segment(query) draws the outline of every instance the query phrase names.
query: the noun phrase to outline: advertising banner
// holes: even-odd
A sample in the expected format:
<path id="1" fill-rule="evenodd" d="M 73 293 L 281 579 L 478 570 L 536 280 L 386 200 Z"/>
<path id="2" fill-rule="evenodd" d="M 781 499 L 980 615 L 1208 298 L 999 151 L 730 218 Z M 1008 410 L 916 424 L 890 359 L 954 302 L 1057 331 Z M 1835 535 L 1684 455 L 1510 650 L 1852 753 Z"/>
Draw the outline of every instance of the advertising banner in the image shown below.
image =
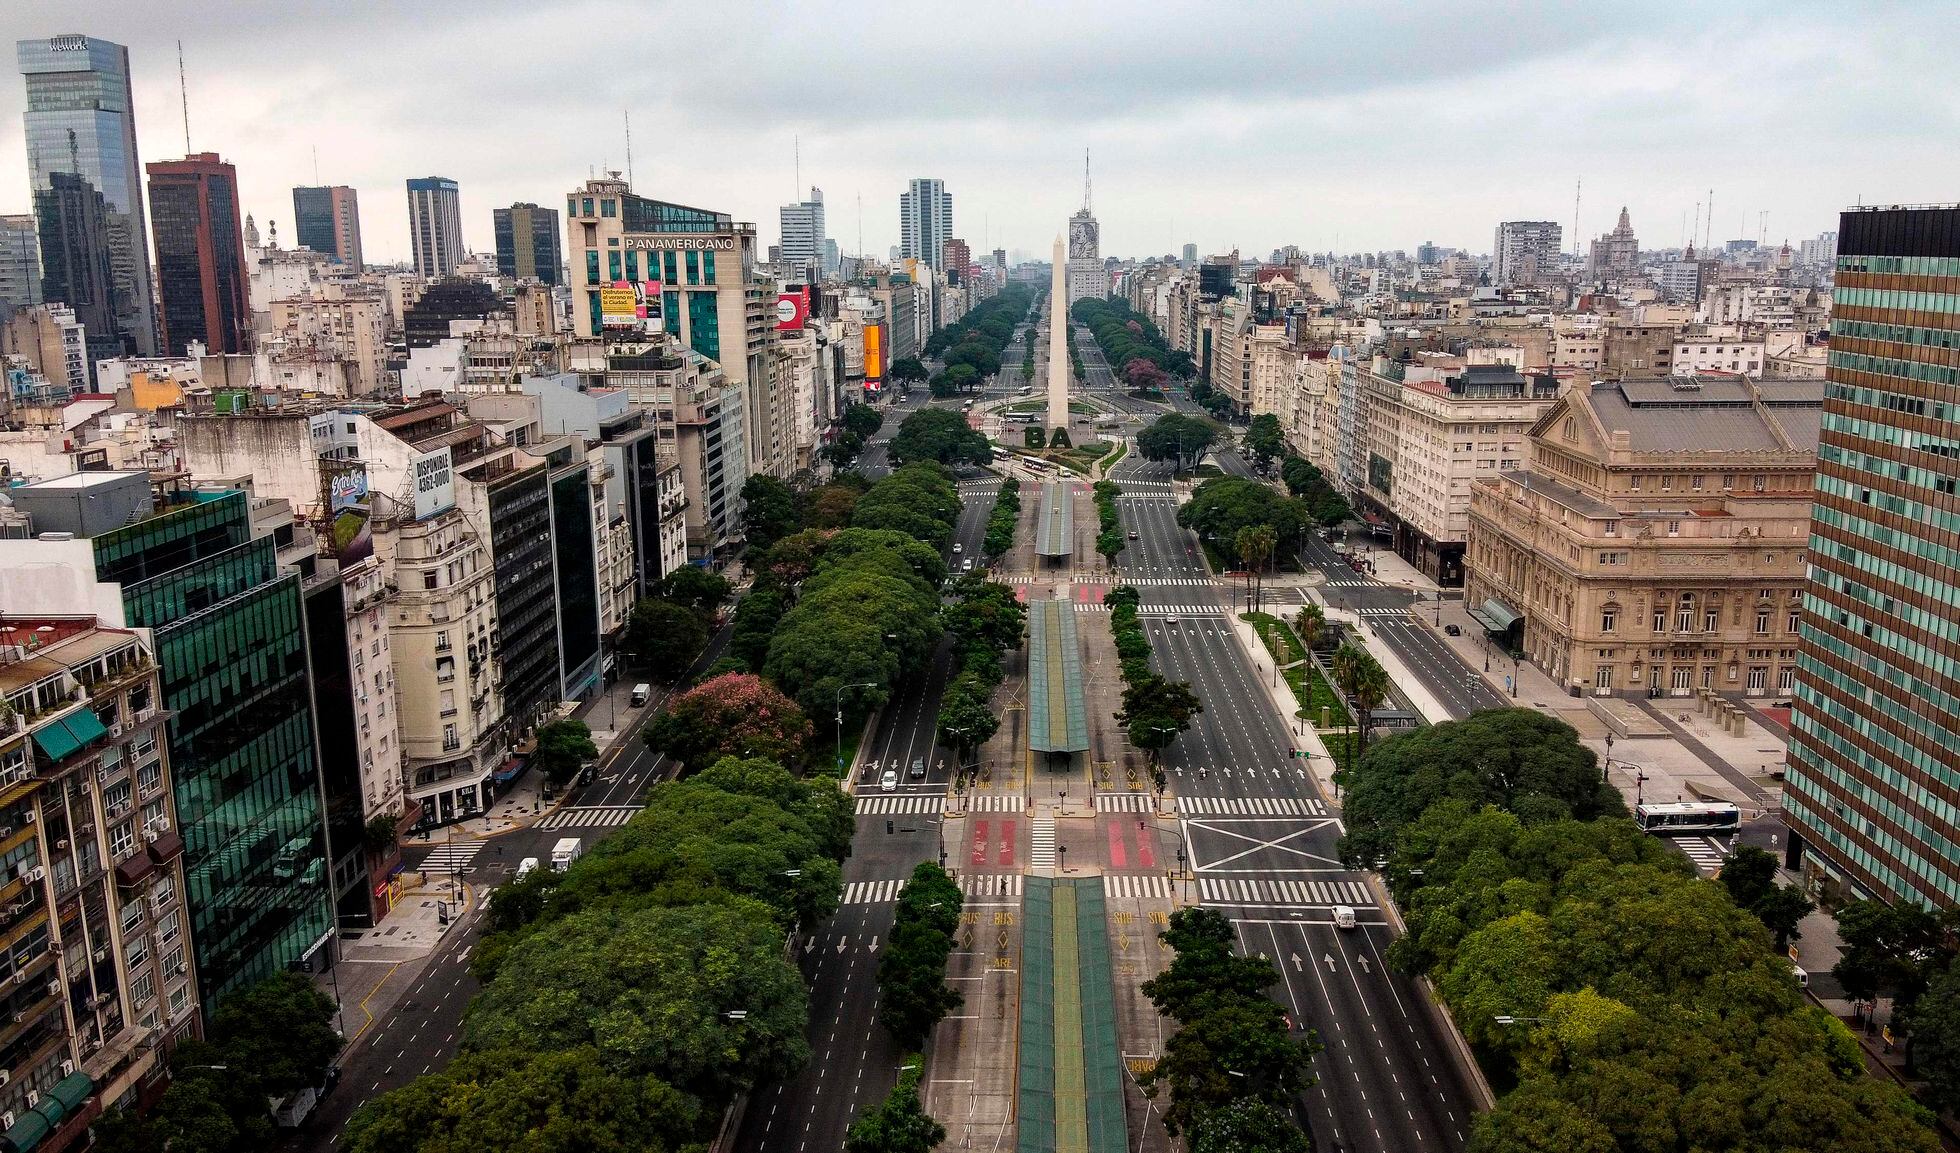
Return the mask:
<path id="1" fill-rule="evenodd" d="M 612 286 L 599 288 L 602 326 L 608 328 L 637 328 L 640 318 L 639 311 L 641 307 L 639 296 L 633 287 L 624 281 L 617 281 Z"/>
<path id="2" fill-rule="evenodd" d="M 797 331 L 801 329 L 808 317 L 810 296 L 808 287 L 804 285 L 788 285 L 779 295 L 776 307 L 777 331 Z"/>
<path id="3" fill-rule="evenodd" d="M 413 495 L 414 518 L 419 522 L 455 506 L 454 482 L 450 449 L 445 446 L 430 452 L 411 456 L 409 473 Z"/>
<path id="4" fill-rule="evenodd" d="M 633 288 L 636 294 L 636 316 L 646 329 L 659 329 L 664 322 L 664 284 L 658 280 L 635 282 Z"/>
<path id="5" fill-rule="evenodd" d="M 869 324 L 863 328 L 864 350 L 864 375 L 868 389 L 882 380 L 884 368 L 883 355 L 883 334 L 881 325 Z"/>

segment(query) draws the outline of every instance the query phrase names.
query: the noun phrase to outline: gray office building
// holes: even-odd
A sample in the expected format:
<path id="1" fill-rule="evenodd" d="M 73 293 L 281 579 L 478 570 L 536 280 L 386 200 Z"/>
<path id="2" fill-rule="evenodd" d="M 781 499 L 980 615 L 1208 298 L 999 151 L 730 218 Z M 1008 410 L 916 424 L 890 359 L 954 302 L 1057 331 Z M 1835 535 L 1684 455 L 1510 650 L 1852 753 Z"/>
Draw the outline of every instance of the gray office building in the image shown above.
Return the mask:
<path id="1" fill-rule="evenodd" d="M 143 356 L 156 353 L 156 321 L 127 51 L 124 46 L 78 34 L 17 41 L 17 59 L 26 84 L 25 136 L 31 187 L 38 202 L 57 173 L 75 173 L 103 198 L 113 297 L 111 306 L 118 337 Z"/>
<path id="2" fill-rule="evenodd" d="M 497 262 L 500 275 L 533 280 L 549 285 L 564 284 L 560 216 L 556 208 L 543 208 L 535 204 L 521 202 L 493 211 Z"/>
<path id="3" fill-rule="evenodd" d="M 35 218 L 31 215 L 0 215 L 0 321 L 10 312 L 42 303 L 41 268 Z"/>

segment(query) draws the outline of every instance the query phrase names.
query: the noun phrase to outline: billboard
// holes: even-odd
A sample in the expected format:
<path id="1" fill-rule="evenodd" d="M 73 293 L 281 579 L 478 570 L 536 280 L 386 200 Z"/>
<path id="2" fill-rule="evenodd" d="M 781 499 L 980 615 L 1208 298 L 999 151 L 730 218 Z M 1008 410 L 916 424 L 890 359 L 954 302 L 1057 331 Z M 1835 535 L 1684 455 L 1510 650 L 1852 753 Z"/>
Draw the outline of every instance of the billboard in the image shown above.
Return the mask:
<path id="1" fill-rule="evenodd" d="M 884 368 L 883 355 L 883 337 L 881 325 L 867 324 L 863 330 L 864 356 L 863 360 L 865 381 L 867 389 L 872 389 L 882 380 Z"/>
<path id="2" fill-rule="evenodd" d="M 450 449 L 445 446 L 429 452 L 411 456 L 409 469 L 413 498 L 414 517 L 418 522 L 456 506 Z"/>
<path id="3" fill-rule="evenodd" d="M 636 295 L 636 316 L 643 328 L 658 329 L 664 324 L 664 284 L 658 280 L 635 282 L 632 287 Z"/>
<path id="4" fill-rule="evenodd" d="M 776 305 L 777 331 L 799 331 L 809 316 L 810 296 L 808 286 L 800 285 L 787 285 L 779 295 Z"/>
<path id="5" fill-rule="evenodd" d="M 357 462 L 343 462 L 322 460 L 322 470 L 327 473 L 328 492 L 328 510 L 331 515 L 352 506 L 366 503 L 368 495 L 368 478 L 365 466 Z"/>
<path id="6" fill-rule="evenodd" d="M 616 281 L 611 286 L 599 288 L 602 326 L 606 328 L 633 328 L 639 326 L 639 311 L 641 304 L 638 294 L 626 281 Z"/>

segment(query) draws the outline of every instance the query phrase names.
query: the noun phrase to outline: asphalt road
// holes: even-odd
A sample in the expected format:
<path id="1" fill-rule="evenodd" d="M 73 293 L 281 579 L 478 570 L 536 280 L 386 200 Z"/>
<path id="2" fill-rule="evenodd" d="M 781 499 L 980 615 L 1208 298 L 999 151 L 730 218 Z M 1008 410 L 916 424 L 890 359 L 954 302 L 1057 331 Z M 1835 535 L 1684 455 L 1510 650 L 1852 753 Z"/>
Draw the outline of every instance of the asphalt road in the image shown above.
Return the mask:
<path id="1" fill-rule="evenodd" d="M 1154 668 L 1192 684 L 1206 708 L 1166 755 L 1179 798 L 1184 855 L 1196 873 L 1195 893 L 1204 904 L 1221 907 L 1234 921 L 1243 951 L 1272 957 L 1283 973 L 1275 994 L 1298 1026 L 1315 1030 L 1325 1048 L 1313 1061 L 1317 1083 L 1300 1098 L 1302 1116 L 1324 1149 L 1399 1151 L 1461 1149 L 1472 1117 L 1458 1068 L 1434 1010 L 1410 981 L 1391 973 L 1382 959 L 1395 933 L 1363 875 L 1341 868 L 1335 853 L 1340 826 L 1293 747 L 1291 733 L 1259 682 L 1274 675 L 1269 664 L 1257 668 L 1228 629 L 1232 589 L 1148 583 L 1151 577 L 1185 581 L 1202 571 L 1191 535 L 1176 527 L 1171 501 L 1128 493 L 1119 503 L 1125 526 L 1138 531 L 1121 563 L 1138 578 Z M 1333 927 L 1334 904 L 1354 906 L 1360 924 L 1348 931 Z"/>
<path id="2" fill-rule="evenodd" d="M 936 719 L 941 696 L 951 672 L 950 644 L 942 644 L 926 674 L 904 682 L 879 718 L 865 761 L 854 773 L 860 808 L 852 855 L 843 868 L 845 902 L 834 917 L 793 943 L 809 986 L 812 1060 L 796 1077 L 759 1088 L 751 1095 L 733 1148 L 749 1153 L 801 1153 L 842 1149 L 850 1122 L 891 1090 L 904 1054 L 876 1022 L 878 952 L 891 933 L 896 887 L 923 860 L 943 861 L 942 799 L 951 787 L 951 754 L 936 745 Z M 973 480 L 964 484 L 962 512 L 953 537 L 961 551 L 948 553 L 949 568 L 979 554 L 996 481 Z M 887 793 L 879 784 L 883 769 L 896 769 L 899 785 Z M 910 776 L 914 759 L 924 761 L 924 779 Z M 887 415 L 887 429 L 895 427 L 898 415 Z M 923 404 L 916 396 L 903 412 Z M 957 400 L 933 402 L 951 408 Z"/>

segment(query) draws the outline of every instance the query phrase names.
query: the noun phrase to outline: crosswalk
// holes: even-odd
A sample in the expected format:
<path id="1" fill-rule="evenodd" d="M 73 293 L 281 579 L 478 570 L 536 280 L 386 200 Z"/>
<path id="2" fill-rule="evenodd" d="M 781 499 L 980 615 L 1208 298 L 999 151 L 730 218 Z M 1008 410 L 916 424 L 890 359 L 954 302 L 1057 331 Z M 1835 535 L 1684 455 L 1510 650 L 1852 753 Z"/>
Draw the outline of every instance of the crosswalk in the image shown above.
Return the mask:
<path id="1" fill-rule="evenodd" d="M 965 811 L 977 812 L 1014 813 L 1022 812 L 1025 807 L 1025 798 L 1019 794 L 996 794 L 975 792 L 969 794 L 957 804 Z"/>
<path id="2" fill-rule="evenodd" d="M 1260 878 L 1247 879 L 1199 876 L 1198 894 L 1202 902 L 1210 904 L 1249 905 L 1271 905 L 1293 907 L 1321 907 L 1339 904 L 1359 907 L 1373 905 L 1373 898 L 1364 884 L 1352 881 L 1276 880 Z"/>
<path id="3" fill-rule="evenodd" d="M 1155 810 L 1155 801 L 1151 793 L 1100 793 L 1095 796 L 1095 807 L 1097 812 L 1146 812 Z"/>
<path id="4" fill-rule="evenodd" d="M 1033 867 L 1039 869 L 1053 868 L 1055 861 L 1055 820 L 1051 817 L 1035 817 L 1031 823 L 1031 845 L 1030 862 Z"/>
<path id="5" fill-rule="evenodd" d="M 857 815 L 869 815 L 919 814 L 942 811 L 948 799 L 944 793 L 860 796 L 857 800 Z"/>
<path id="6" fill-rule="evenodd" d="M 1226 612 L 1216 605 L 1177 605 L 1143 604 L 1138 607 L 1139 617 L 1189 616 L 1194 617 L 1222 618 Z M 1097 603 L 1074 602 L 1075 611 L 1089 613 L 1106 613 L 1111 611 L 1109 605 Z"/>
<path id="7" fill-rule="evenodd" d="M 454 873 L 459 871 L 470 863 L 482 849 L 484 843 L 478 839 L 443 844 L 431 851 L 416 867 L 425 874 L 435 872 Z"/>
<path id="8" fill-rule="evenodd" d="M 1169 878 L 1160 874 L 1106 874 L 1103 879 L 1106 893 L 1112 898 L 1130 898 L 1168 900 L 1173 896 L 1173 883 Z"/>
<path id="9" fill-rule="evenodd" d="M 959 883 L 964 897 L 977 900 L 993 898 L 1020 898 L 1023 890 L 1023 877 L 1019 874 L 970 874 L 959 879 Z M 844 885 L 840 903 L 846 905 L 889 903 L 896 901 L 906 884 L 906 879 L 879 880 L 851 882 Z"/>
<path id="10" fill-rule="evenodd" d="M 1674 837 L 1668 838 L 1671 843 L 1690 859 L 1699 873 L 1711 876 L 1722 867 L 1728 856 L 1725 845 L 1713 838 L 1705 837 Z"/>
<path id="11" fill-rule="evenodd" d="M 1353 588 L 1374 587 L 1381 583 L 1371 578 L 1358 578 L 1352 579 L 1338 578 L 1325 581 L 1322 587 Z"/>
<path id="12" fill-rule="evenodd" d="M 1225 798 L 1221 797 L 1183 796 L 1176 800 L 1177 811 L 1187 815 L 1292 816 L 1326 816 L 1326 807 L 1322 801 L 1310 798 L 1278 797 Z"/>
<path id="13" fill-rule="evenodd" d="M 539 820 L 535 827 L 542 830 L 594 827 L 598 828 L 618 826 L 625 823 L 641 810 L 636 806 L 581 806 L 564 808 Z"/>
<path id="14" fill-rule="evenodd" d="M 1375 619 L 1406 619 L 1410 615 L 1407 608 L 1394 608 L 1372 607 L 1357 610 L 1359 617 Z"/>

